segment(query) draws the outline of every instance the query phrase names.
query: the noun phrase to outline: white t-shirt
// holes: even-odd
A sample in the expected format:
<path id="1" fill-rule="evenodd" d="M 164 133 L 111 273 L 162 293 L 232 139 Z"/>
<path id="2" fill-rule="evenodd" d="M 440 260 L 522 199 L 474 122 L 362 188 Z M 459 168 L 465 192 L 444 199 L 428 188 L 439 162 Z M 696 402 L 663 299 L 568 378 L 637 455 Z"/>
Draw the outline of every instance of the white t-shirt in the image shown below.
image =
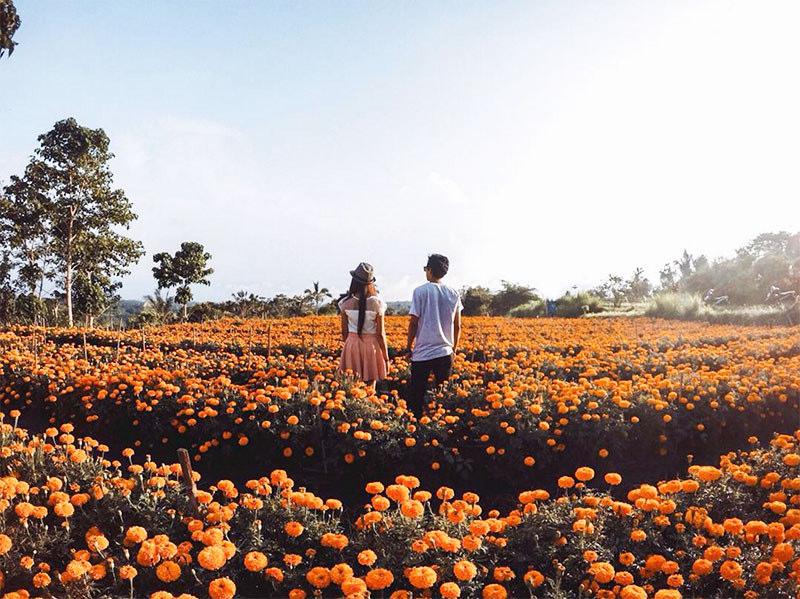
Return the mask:
<path id="1" fill-rule="evenodd" d="M 441 283 L 428 282 L 416 288 L 413 293 L 409 314 L 419 318 L 415 343 L 412 353 L 412 361 L 425 361 L 453 354 L 454 320 L 456 312 L 460 312 L 463 308 L 460 297 L 457 291 Z"/>

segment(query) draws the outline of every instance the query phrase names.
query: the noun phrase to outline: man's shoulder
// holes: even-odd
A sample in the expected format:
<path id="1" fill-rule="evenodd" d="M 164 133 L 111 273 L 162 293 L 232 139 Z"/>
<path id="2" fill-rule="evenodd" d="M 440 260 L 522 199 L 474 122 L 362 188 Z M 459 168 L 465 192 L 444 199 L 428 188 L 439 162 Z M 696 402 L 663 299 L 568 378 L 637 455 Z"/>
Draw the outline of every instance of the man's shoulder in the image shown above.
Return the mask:
<path id="1" fill-rule="evenodd" d="M 416 287 L 413 291 L 413 295 L 417 295 L 422 294 L 427 292 L 432 284 L 430 282 L 426 282 Z"/>

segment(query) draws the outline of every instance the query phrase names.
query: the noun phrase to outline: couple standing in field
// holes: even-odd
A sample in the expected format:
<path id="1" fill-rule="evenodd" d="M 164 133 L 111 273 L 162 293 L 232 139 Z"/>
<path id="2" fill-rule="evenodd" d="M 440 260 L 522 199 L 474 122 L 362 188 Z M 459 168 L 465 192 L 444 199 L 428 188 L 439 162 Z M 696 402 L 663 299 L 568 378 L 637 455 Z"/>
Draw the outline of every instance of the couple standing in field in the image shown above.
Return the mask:
<path id="1" fill-rule="evenodd" d="M 457 291 L 443 284 L 441 280 L 449 271 L 449 260 L 441 254 L 431 254 L 424 269 L 428 281 L 414 290 L 410 309 L 406 352 L 411 356 L 411 374 L 404 396 L 408 408 L 418 417 L 422 415 L 429 376 L 433 373 L 437 386 L 450 378 L 454 354 L 460 338 L 462 302 Z M 359 378 L 372 384 L 385 378 L 389 369 L 389 359 L 384 322 L 386 303 L 378 297 L 373 266 L 363 262 L 350 272 L 352 278 L 349 290 L 338 302 L 341 315 L 341 331 L 344 344 L 340 365 L 341 372 L 350 371 Z"/>

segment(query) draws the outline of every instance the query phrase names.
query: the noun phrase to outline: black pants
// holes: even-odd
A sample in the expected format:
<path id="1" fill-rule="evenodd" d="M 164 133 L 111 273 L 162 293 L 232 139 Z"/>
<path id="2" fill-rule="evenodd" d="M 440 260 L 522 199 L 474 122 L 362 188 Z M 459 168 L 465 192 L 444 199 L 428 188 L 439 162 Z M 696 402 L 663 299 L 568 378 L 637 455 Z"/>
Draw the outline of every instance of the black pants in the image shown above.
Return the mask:
<path id="1" fill-rule="evenodd" d="M 424 405 L 424 400 L 427 389 L 428 380 L 431 373 L 433 373 L 437 385 L 441 384 L 449 379 L 452 367 L 452 355 L 449 355 L 425 361 L 412 361 L 410 379 L 407 387 L 406 402 L 409 409 L 418 417 L 422 416 Z"/>

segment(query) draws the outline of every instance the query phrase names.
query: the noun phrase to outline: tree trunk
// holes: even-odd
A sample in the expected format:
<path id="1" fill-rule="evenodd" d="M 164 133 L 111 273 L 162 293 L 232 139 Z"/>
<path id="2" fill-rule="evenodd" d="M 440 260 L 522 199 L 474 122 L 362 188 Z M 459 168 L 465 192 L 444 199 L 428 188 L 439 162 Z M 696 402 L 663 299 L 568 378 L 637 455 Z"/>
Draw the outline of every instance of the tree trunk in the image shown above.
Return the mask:
<path id="1" fill-rule="evenodd" d="M 73 275 L 72 270 L 72 242 L 73 220 L 71 217 L 68 224 L 67 237 L 66 273 L 65 288 L 67 307 L 68 326 L 71 328 L 74 324 L 73 317 L 72 292 Z"/>
<path id="2" fill-rule="evenodd" d="M 187 308 L 188 304 L 184 302 L 183 307 L 183 320 L 186 321 L 187 319 L 188 312 Z"/>

